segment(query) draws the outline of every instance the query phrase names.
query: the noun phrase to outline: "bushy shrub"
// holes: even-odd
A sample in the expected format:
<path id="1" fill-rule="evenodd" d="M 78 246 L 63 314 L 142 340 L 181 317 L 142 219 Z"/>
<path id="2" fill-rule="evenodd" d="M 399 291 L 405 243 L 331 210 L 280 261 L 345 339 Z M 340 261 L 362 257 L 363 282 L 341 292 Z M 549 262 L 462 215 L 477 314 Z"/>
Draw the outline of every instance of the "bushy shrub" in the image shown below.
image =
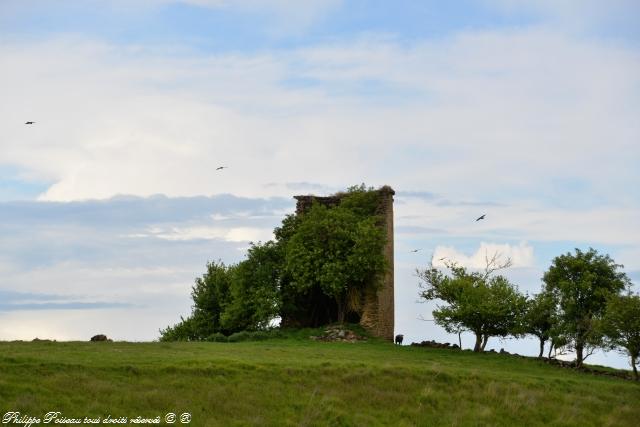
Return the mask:
<path id="1" fill-rule="evenodd" d="M 228 342 L 234 342 L 251 341 L 252 339 L 252 332 L 248 331 L 241 331 L 233 334 L 228 337 Z"/>
<path id="2" fill-rule="evenodd" d="M 218 332 L 212 334 L 207 337 L 205 341 L 210 342 L 228 342 L 228 338 L 223 334 Z"/>

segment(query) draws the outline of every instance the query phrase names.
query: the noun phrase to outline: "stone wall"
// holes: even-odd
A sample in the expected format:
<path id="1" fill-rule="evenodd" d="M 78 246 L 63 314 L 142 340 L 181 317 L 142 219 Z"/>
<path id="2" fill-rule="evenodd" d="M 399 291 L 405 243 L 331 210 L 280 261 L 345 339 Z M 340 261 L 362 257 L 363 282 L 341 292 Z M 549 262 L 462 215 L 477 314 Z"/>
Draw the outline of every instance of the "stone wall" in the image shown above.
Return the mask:
<path id="1" fill-rule="evenodd" d="M 378 212 L 382 215 L 383 220 L 380 226 L 385 228 L 387 239 L 384 254 L 388 265 L 388 269 L 383 278 L 383 285 L 376 291 L 370 291 L 366 294 L 361 296 L 362 300 L 360 318 L 360 324 L 367 329 L 374 335 L 393 342 L 394 336 L 394 238 L 393 215 L 393 200 L 394 190 L 388 186 L 384 186 L 377 190 L 379 197 Z M 333 196 L 323 197 L 308 195 L 293 196 L 297 201 L 296 214 L 300 215 L 310 209 L 314 201 L 329 207 L 333 207 L 339 205 L 344 193 L 339 193 Z"/>

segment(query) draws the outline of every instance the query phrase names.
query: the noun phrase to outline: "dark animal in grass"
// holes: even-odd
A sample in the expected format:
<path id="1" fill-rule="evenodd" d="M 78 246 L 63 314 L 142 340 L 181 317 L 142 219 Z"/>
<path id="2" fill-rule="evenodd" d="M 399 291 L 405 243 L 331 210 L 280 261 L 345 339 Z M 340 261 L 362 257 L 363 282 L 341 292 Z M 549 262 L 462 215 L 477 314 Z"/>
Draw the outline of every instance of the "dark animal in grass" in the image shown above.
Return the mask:
<path id="1" fill-rule="evenodd" d="M 395 336 L 395 344 L 402 345 L 403 340 L 404 336 L 403 334 L 399 334 Z"/>
<path id="2" fill-rule="evenodd" d="M 93 342 L 104 341 L 108 341 L 107 335 L 99 334 L 94 336 L 89 340 Z"/>

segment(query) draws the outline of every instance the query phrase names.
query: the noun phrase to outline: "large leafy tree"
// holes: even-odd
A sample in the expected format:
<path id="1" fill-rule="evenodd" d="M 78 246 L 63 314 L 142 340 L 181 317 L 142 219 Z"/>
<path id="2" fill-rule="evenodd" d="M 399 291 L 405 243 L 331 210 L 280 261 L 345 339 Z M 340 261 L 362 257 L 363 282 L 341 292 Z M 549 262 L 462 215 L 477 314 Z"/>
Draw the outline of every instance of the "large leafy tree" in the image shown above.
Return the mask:
<path id="1" fill-rule="evenodd" d="M 547 289 L 554 294 L 558 301 L 559 307 L 560 319 L 563 326 L 563 335 L 567 338 L 569 347 L 576 351 L 576 366 L 581 367 L 585 358 L 592 353 L 594 349 L 602 344 L 602 337 L 598 334 L 597 321 L 604 313 L 608 299 L 612 296 L 620 293 L 630 282 L 625 273 L 619 270 L 624 266 L 615 263 L 608 255 L 600 255 L 595 249 L 591 248 L 585 252 L 575 248 L 575 254 L 569 253 L 556 257 L 543 277 Z"/>
<path id="2" fill-rule="evenodd" d="M 296 292 L 303 293 L 315 288 L 321 289 L 322 293 L 334 300 L 337 306 L 337 322 L 343 322 L 348 309 L 349 295 L 374 285 L 386 266 L 383 251 L 385 240 L 384 230 L 376 224 L 377 218 L 365 215 L 349 207 L 348 203 L 330 208 L 315 203 L 310 210 L 304 214 L 297 225 L 295 233 L 289 239 L 286 249 L 286 267 L 291 276 L 291 286 Z"/>
<path id="3" fill-rule="evenodd" d="M 333 301 L 337 307 L 337 320 L 342 322 L 354 297 L 362 296 L 361 291 L 370 286 L 375 286 L 379 277 L 386 267 L 383 252 L 386 239 L 384 230 L 380 225 L 378 192 L 363 185 L 350 187 L 347 192 L 338 194 L 339 206 L 329 208 L 316 204 L 304 215 L 288 215 L 274 232 L 276 240 L 251 245 L 246 259 L 238 264 L 226 267 L 222 262 L 207 263 L 207 272 L 197 280 L 192 290 L 193 306 L 192 314 L 176 325 L 161 331 L 161 340 L 203 340 L 217 333 L 227 334 L 243 330 L 266 329 L 278 315 L 284 320 L 302 318 L 302 324 L 311 319 L 330 321 L 336 310 L 328 307 Z M 321 316 L 314 312 L 319 304 L 325 313 Z"/>
<path id="4" fill-rule="evenodd" d="M 498 266 L 495 255 L 487 264 L 484 272 L 472 272 L 452 262 L 446 264 L 450 274 L 446 275 L 432 265 L 426 269 L 417 271 L 418 277 L 422 280 L 420 297 L 426 300 L 440 300 L 447 303 L 433 311 L 434 321 L 450 333 L 456 333 L 463 329 L 475 333 L 476 339 L 474 352 L 483 351 L 490 337 L 504 337 L 521 333 L 522 316 L 527 300 L 504 276 L 491 274 L 497 269 L 508 267 L 510 261 Z"/>
<path id="5" fill-rule="evenodd" d="M 607 304 L 605 313 L 600 323 L 600 329 L 608 345 L 613 348 L 616 348 L 630 357 L 630 362 L 633 369 L 635 380 L 639 379 L 637 368 L 637 363 L 640 358 L 640 295 L 628 295 L 620 296 L 616 295 L 610 298 Z"/>

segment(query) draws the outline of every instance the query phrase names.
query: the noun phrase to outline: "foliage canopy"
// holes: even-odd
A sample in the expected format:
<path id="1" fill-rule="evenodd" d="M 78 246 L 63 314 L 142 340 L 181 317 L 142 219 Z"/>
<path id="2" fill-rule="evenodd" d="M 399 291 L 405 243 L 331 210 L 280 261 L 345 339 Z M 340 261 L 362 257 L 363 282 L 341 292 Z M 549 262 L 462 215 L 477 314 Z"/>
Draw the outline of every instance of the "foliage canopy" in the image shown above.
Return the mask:
<path id="1" fill-rule="evenodd" d="M 596 321 L 604 314 L 608 299 L 612 296 L 618 294 L 631 284 L 625 273 L 619 270 L 623 266 L 615 263 L 608 255 L 601 255 L 591 247 L 586 253 L 576 248 L 574 254 L 569 253 L 556 257 L 549 269 L 542 277 L 548 291 L 553 293 L 558 302 L 559 314 L 563 329 L 563 333 L 567 338 L 569 346 L 576 351 L 576 365 L 580 368 L 584 359 L 596 348 L 602 344 L 602 338 L 596 325 Z"/>

